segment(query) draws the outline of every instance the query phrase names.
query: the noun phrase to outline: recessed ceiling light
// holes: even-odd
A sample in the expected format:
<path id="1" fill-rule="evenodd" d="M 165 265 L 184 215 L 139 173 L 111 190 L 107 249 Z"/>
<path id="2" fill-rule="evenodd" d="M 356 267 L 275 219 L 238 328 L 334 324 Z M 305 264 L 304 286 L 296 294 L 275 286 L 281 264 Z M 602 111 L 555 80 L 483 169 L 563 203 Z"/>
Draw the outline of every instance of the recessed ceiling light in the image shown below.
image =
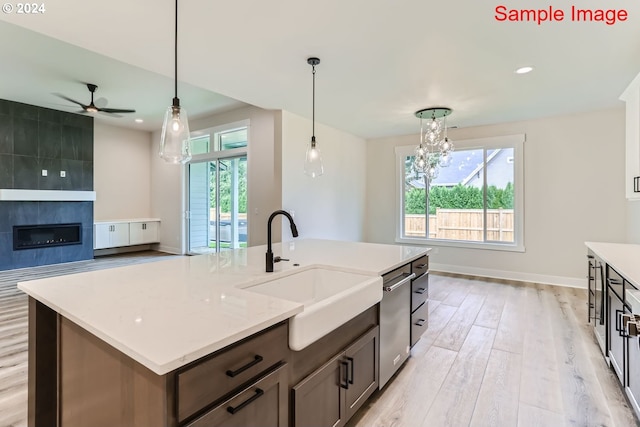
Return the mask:
<path id="1" fill-rule="evenodd" d="M 143 119 L 139 118 L 136 118 L 135 121 L 137 123 L 143 123 Z"/>
<path id="2" fill-rule="evenodd" d="M 526 67 L 521 67 L 515 70 L 515 73 L 520 74 L 525 74 L 531 72 L 533 69 L 533 67 L 529 66 L 524 66 Z"/>

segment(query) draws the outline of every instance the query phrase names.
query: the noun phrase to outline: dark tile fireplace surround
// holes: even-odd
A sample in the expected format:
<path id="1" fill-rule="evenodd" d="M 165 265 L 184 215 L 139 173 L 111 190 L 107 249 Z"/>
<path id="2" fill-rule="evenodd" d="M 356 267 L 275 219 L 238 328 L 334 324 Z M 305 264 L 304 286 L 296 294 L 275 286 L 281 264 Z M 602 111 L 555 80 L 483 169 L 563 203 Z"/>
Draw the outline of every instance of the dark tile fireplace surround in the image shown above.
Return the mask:
<path id="1" fill-rule="evenodd" d="M 93 191 L 93 118 L 4 100 L 0 100 L 0 189 Z M 93 259 L 93 201 L 0 201 L 0 270 Z M 21 229 L 13 227 L 47 225 L 49 229 L 41 229 L 34 241 L 38 243 L 37 236 L 53 235 L 52 226 L 61 224 L 78 224 L 80 242 L 71 244 L 46 245 L 46 240 L 67 239 L 75 236 L 58 236 L 45 239 L 45 244 L 36 244 L 29 248 L 14 248 L 14 233 Z M 60 171 L 65 171 L 66 177 L 60 177 Z M 42 169 L 47 170 L 47 176 L 42 176 Z"/>

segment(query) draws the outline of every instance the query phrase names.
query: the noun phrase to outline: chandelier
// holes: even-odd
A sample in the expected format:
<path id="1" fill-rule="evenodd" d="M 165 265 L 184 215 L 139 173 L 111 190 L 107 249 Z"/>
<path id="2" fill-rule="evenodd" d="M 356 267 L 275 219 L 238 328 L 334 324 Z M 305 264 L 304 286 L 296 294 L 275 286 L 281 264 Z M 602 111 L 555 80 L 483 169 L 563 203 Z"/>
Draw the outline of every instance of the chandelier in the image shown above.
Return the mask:
<path id="1" fill-rule="evenodd" d="M 420 141 L 415 151 L 414 169 L 419 172 L 424 173 L 429 180 L 434 179 L 438 176 L 439 168 L 449 166 L 451 162 L 451 153 L 454 149 L 454 145 L 447 135 L 446 117 L 453 111 L 449 108 L 441 107 L 434 107 L 420 110 L 415 113 L 416 117 L 420 118 Z M 424 126 L 423 119 L 425 120 L 427 126 Z"/>

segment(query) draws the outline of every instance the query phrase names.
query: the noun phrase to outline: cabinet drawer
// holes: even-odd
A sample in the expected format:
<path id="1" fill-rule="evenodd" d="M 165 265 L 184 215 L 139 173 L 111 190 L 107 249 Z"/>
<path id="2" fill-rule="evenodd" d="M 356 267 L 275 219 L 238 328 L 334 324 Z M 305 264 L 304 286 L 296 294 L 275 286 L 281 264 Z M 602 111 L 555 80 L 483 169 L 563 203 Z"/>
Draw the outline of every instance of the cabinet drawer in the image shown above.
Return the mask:
<path id="1" fill-rule="evenodd" d="M 229 349 L 216 354 L 212 357 L 196 363 L 177 373 L 177 409 L 178 421 L 182 421 L 228 394 L 238 387 L 250 380 L 262 374 L 275 365 L 287 359 L 288 352 L 287 325 L 283 324 L 266 332 L 251 338 Z"/>
<path id="2" fill-rule="evenodd" d="M 232 427 L 286 427 L 288 423 L 288 384 L 285 364 L 271 373 L 247 387 L 229 399 L 189 423 L 186 427 L 215 427 L 219 426 Z"/>
<path id="3" fill-rule="evenodd" d="M 411 346 L 413 347 L 418 341 L 422 335 L 426 330 L 428 326 L 428 303 L 424 302 L 411 316 Z"/>
<path id="4" fill-rule="evenodd" d="M 424 256 L 419 258 L 411 263 L 411 268 L 413 273 L 415 273 L 416 277 L 418 277 L 428 272 L 429 265 L 428 256 L 426 255 Z"/>
<path id="5" fill-rule="evenodd" d="M 429 274 L 424 274 L 418 278 L 413 280 L 411 286 L 412 290 L 411 297 L 411 311 L 413 312 L 428 299 L 428 288 Z"/>

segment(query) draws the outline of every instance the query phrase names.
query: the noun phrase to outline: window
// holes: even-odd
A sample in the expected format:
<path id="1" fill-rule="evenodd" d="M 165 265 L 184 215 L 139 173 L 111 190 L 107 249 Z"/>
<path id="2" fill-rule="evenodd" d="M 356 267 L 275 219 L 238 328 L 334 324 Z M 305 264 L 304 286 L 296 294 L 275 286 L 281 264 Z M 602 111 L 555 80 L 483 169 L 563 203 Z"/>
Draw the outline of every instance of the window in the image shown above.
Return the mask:
<path id="1" fill-rule="evenodd" d="M 192 132 L 191 136 L 192 150 L 192 155 L 200 155 L 208 153 L 222 151 L 246 148 L 248 140 L 248 121 L 242 121 L 227 125 L 214 127 Z"/>
<path id="2" fill-rule="evenodd" d="M 404 243 L 425 243 L 438 245 L 485 248 L 503 250 L 524 251 L 523 234 L 523 149 L 524 135 L 509 136 L 461 141 L 456 141 L 456 150 L 452 153 L 449 166 L 438 168 L 438 176 L 428 182 L 423 173 L 418 172 L 413 168 L 415 146 L 396 147 L 398 171 L 398 202 L 397 241 Z"/>

